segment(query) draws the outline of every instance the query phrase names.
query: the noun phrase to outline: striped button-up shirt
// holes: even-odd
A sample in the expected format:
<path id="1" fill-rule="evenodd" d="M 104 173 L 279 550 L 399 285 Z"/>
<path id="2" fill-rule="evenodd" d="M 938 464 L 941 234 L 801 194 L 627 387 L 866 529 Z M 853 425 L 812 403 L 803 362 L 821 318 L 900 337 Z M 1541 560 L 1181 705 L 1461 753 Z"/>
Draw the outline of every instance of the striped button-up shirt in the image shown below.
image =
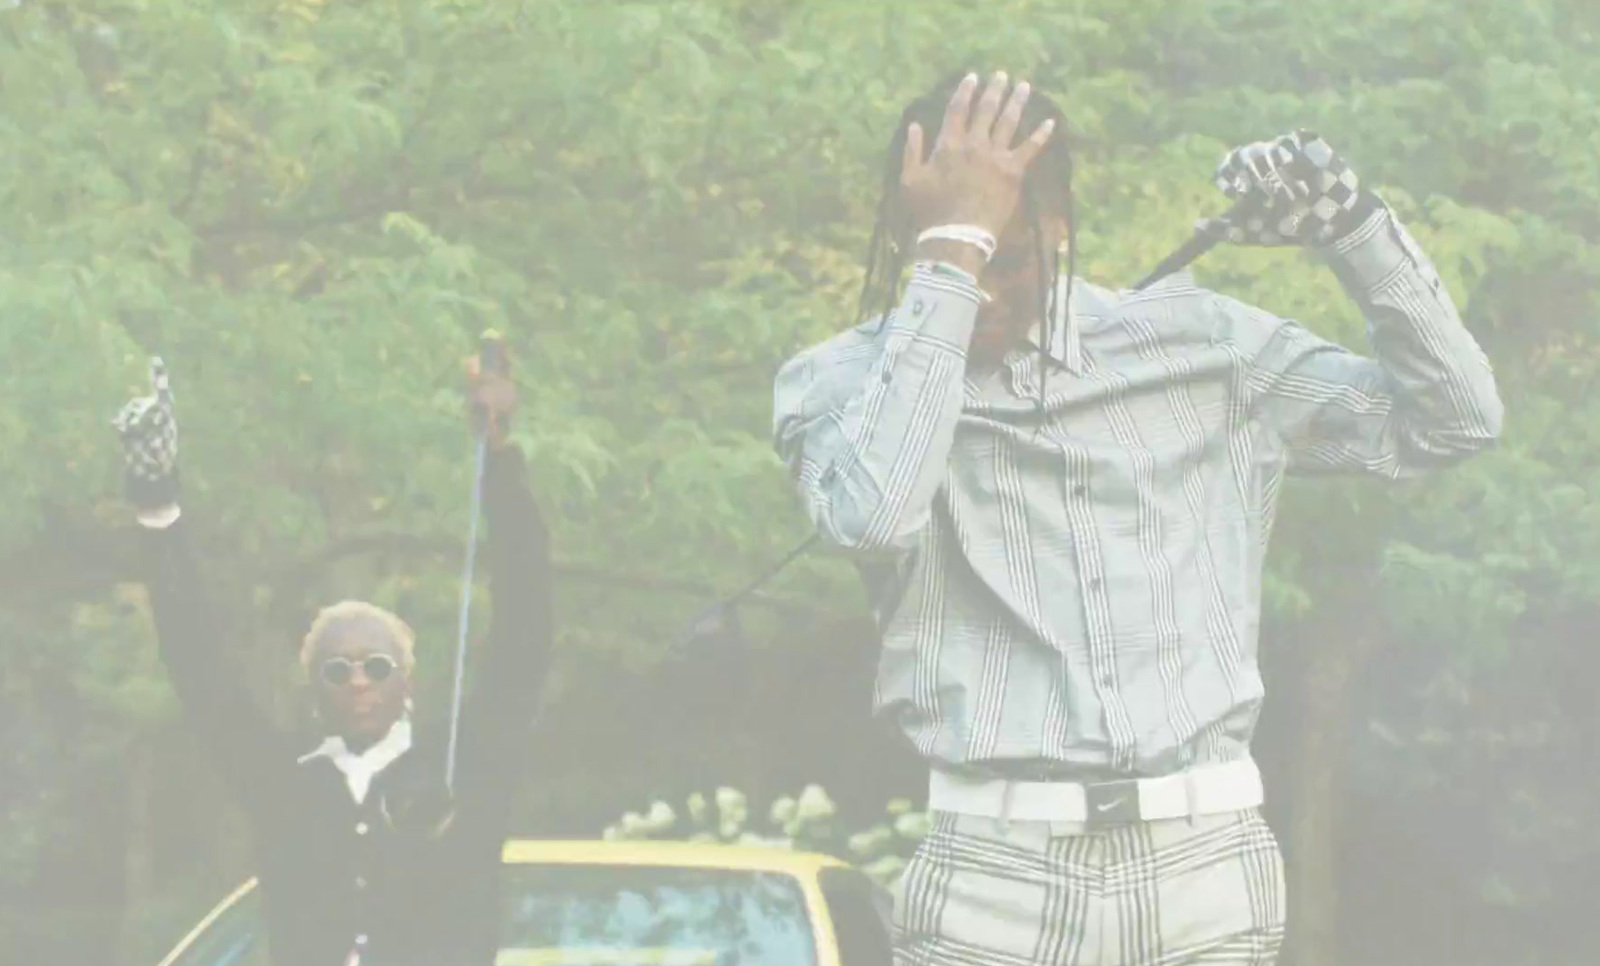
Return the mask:
<path id="1" fill-rule="evenodd" d="M 1489 445 L 1499 434 L 1503 410 L 1487 358 L 1465 328 L 1435 269 L 1391 212 L 1381 209 L 1322 253 L 1367 319 L 1372 356 L 1351 352 L 1292 322 L 1174 276 L 1141 292 L 1111 292 L 1078 279 L 1049 353 L 1045 403 L 1039 407 L 1039 346 L 1023 346 L 990 371 L 968 370 L 966 354 L 981 296 L 970 277 L 917 265 L 897 309 L 801 352 L 782 367 L 775 383 L 774 446 L 789 468 L 810 518 L 827 542 L 856 557 L 882 631 L 875 701 L 925 756 L 944 768 L 1004 774 L 1041 769 L 1088 777 L 1162 773 L 1246 755 L 1264 691 L 1256 657 L 1263 560 L 1285 472 L 1359 472 L 1391 480 L 1450 465 Z"/>

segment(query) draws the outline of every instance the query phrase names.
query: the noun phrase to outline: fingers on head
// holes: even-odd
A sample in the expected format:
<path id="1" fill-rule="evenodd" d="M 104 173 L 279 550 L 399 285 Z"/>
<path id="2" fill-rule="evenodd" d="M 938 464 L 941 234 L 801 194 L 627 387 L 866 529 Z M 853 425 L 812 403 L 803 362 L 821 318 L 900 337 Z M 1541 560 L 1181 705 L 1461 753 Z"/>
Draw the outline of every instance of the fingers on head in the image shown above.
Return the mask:
<path id="1" fill-rule="evenodd" d="M 981 94 L 967 116 L 961 118 L 957 121 L 959 134 L 971 136 L 985 143 L 990 142 L 1008 89 L 1008 80 L 1005 72 L 995 71 L 985 82 Z"/>
<path id="2" fill-rule="evenodd" d="M 969 72 L 957 86 L 946 106 L 945 116 L 941 125 L 940 140 L 951 141 L 965 134 L 974 92 L 978 85 L 978 74 Z"/>
<path id="3" fill-rule="evenodd" d="M 1009 148 L 1020 125 L 1021 119 L 1031 91 L 1031 86 L 1025 81 L 1019 81 L 1012 89 L 1003 109 L 1000 113 L 993 130 L 994 141 L 1003 148 Z"/>
<path id="4" fill-rule="evenodd" d="M 1024 167 L 1030 164 L 1045 148 L 1056 128 L 1055 118 L 1047 118 L 1034 131 L 1029 137 L 1018 149 L 1018 159 Z"/>
<path id="5" fill-rule="evenodd" d="M 902 160 L 902 182 L 906 176 L 924 162 L 923 143 L 923 131 L 920 124 L 913 122 L 908 126 Z"/>
<path id="6" fill-rule="evenodd" d="M 976 123 L 986 119 L 992 121 L 998 115 L 1008 87 L 1008 75 L 1003 71 L 996 71 L 990 76 L 978 105 L 978 116 L 973 119 Z"/>

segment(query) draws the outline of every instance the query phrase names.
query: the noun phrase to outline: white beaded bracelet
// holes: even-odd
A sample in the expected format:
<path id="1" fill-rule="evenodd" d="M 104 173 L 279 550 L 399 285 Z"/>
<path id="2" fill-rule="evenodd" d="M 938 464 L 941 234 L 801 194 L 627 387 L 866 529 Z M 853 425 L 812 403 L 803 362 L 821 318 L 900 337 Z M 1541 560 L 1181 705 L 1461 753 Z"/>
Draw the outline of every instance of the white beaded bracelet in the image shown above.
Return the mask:
<path id="1" fill-rule="evenodd" d="M 986 262 L 992 258 L 997 248 L 997 241 L 994 235 L 980 226 L 968 224 L 950 224 L 927 229 L 919 234 L 917 240 L 918 244 L 931 240 L 946 240 L 969 244 L 978 248 L 984 255 Z"/>

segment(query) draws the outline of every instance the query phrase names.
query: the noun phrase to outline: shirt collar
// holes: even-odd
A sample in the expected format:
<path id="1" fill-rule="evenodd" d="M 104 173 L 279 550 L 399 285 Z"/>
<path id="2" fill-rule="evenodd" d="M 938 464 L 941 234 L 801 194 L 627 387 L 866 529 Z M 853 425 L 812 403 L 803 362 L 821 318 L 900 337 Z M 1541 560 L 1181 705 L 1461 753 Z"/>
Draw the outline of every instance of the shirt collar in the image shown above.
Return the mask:
<path id="1" fill-rule="evenodd" d="M 363 802 L 374 776 L 410 749 L 412 744 L 412 731 L 410 719 L 402 715 L 383 737 L 359 754 L 351 752 L 342 736 L 329 736 L 315 749 L 298 759 L 301 764 L 319 757 L 325 757 L 343 773 L 353 799 L 358 805 Z"/>

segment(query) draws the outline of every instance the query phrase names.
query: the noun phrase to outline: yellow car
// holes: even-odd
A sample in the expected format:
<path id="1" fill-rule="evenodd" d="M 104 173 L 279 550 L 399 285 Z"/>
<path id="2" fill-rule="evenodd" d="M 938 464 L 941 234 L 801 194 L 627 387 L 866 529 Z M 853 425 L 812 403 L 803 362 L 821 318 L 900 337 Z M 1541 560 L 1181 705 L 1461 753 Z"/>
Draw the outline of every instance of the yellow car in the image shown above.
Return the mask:
<path id="1" fill-rule="evenodd" d="M 890 962 L 888 893 L 858 869 L 830 856 L 773 848 L 668 841 L 512 840 L 504 848 L 505 875 L 503 944 L 496 966 L 848 966 L 883 966 Z M 255 885 L 251 879 L 225 898 L 161 961 L 160 966 L 267 966 Z"/>

